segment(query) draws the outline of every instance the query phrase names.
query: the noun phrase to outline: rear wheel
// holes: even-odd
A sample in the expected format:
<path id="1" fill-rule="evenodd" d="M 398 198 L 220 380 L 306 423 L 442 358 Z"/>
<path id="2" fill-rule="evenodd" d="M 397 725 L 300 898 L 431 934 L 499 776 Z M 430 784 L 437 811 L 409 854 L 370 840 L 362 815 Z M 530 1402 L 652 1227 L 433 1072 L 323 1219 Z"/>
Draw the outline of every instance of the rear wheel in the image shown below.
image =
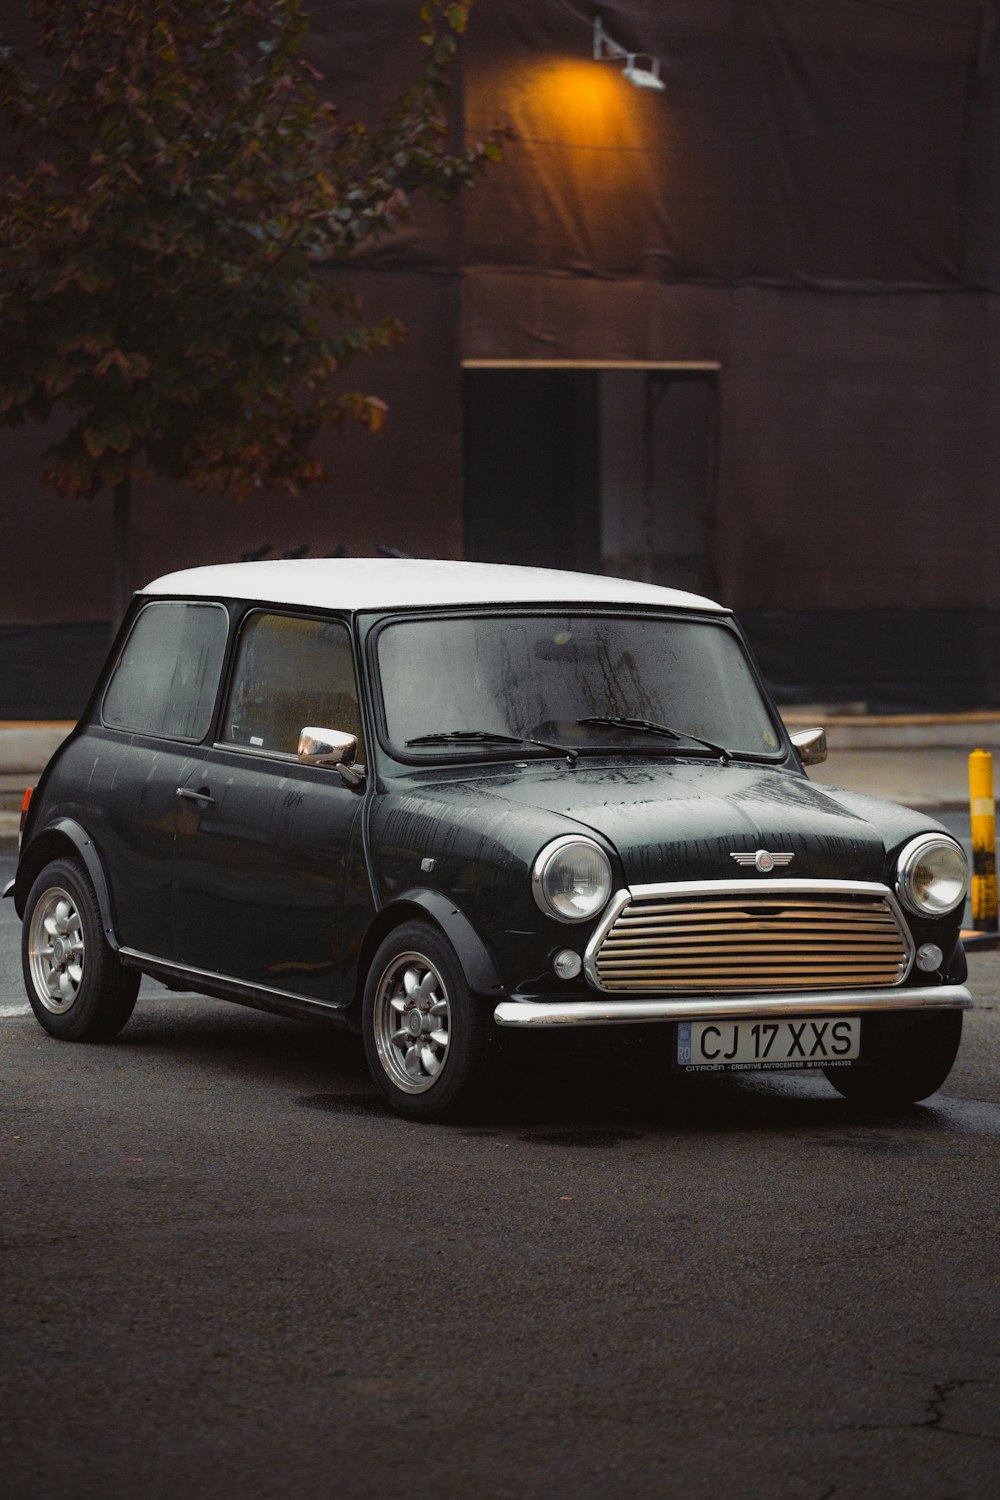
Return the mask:
<path id="1" fill-rule="evenodd" d="M 445 937 L 427 923 L 415 921 L 402 924 L 383 941 L 372 962 L 364 995 L 362 1019 L 363 1040 L 368 1067 L 379 1091 L 399 1114 L 418 1120 L 435 1120 L 467 1110 L 483 1096 L 495 1031 L 490 1004 L 471 994 L 457 956 Z"/>
<path id="2" fill-rule="evenodd" d="M 870 1055 L 850 1067 L 824 1069 L 827 1079 L 845 1098 L 875 1108 L 893 1108 L 919 1102 L 937 1091 L 945 1081 L 955 1061 L 962 1035 L 963 1014 L 961 1010 L 947 1010 L 907 1016 L 902 1030 L 890 1025 L 872 1043 Z"/>
<path id="3" fill-rule="evenodd" d="M 28 897 L 22 926 L 22 966 L 29 1002 L 38 1021 L 50 1035 L 67 1041 L 106 1040 L 117 1034 L 128 1021 L 136 1001 L 140 975 L 123 967 L 106 939 L 97 898 L 84 866 L 71 859 L 59 859 L 46 866 L 35 880 Z"/>

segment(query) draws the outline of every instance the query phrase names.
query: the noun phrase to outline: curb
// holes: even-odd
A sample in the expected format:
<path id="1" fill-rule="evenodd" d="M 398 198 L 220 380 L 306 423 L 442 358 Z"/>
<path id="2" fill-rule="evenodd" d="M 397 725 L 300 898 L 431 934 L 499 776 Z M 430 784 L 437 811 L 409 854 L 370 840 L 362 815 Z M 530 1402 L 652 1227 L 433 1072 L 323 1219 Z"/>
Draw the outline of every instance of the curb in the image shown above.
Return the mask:
<path id="1" fill-rule="evenodd" d="M 856 751 L 970 750 L 974 748 L 1000 749 L 1000 714 L 988 711 L 947 714 L 845 714 L 827 710 L 788 706 L 778 708 L 781 717 L 790 730 L 816 726 L 825 728 L 829 752 Z"/>
<path id="2" fill-rule="evenodd" d="M 993 951 L 1000 949 L 1000 931 L 987 932 L 972 930 L 962 930 L 961 937 L 963 946 L 967 952 L 972 951 L 976 952 Z"/>
<path id="3" fill-rule="evenodd" d="M 13 775 L 36 776 L 74 726 L 74 721 L 41 722 L 0 722 L 0 774 Z"/>

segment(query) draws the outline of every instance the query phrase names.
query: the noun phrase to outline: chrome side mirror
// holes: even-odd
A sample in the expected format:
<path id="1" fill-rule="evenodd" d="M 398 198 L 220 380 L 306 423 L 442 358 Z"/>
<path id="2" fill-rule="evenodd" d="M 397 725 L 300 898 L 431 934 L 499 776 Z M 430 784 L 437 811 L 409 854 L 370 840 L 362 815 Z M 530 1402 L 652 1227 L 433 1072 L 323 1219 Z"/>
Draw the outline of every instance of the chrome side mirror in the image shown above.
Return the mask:
<path id="1" fill-rule="evenodd" d="M 819 764 L 827 760 L 828 751 L 825 728 L 820 727 L 800 730 L 791 734 L 791 740 L 804 766 Z"/>
<path id="2" fill-rule="evenodd" d="M 297 759 L 305 765 L 330 767 L 337 770 L 348 785 L 355 786 L 360 785 L 364 778 L 364 768 L 355 765 L 358 743 L 355 735 L 333 729 L 306 725 L 301 731 L 298 742 Z"/>

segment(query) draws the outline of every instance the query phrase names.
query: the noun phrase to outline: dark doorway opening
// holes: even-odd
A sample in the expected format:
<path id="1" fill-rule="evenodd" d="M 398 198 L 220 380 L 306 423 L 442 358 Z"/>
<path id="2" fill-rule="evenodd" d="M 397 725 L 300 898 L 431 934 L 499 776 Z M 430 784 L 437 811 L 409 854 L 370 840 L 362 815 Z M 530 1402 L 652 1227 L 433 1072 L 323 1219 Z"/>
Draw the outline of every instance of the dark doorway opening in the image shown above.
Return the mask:
<path id="1" fill-rule="evenodd" d="M 604 365 L 584 366 L 467 367 L 464 372 L 465 509 L 466 554 L 469 559 L 579 569 L 641 579 L 710 594 L 713 584 L 711 536 L 718 437 L 717 368 Z"/>

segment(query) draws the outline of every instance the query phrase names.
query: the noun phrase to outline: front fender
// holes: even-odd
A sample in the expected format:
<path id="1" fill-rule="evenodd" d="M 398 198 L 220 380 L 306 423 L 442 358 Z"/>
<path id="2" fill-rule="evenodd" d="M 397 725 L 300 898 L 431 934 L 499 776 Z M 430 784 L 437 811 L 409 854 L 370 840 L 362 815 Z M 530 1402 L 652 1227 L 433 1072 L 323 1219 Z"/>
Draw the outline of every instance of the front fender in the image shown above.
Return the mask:
<path id="1" fill-rule="evenodd" d="M 93 886 L 101 914 L 103 930 L 110 945 L 116 952 L 119 946 L 114 927 L 108 883 L 98 852 L 85 828 L 74 819 L 59 818 L 35 835 L 20 854 L 14 885 L 14 901 L 19 917 L 23 917 L 29 891 L 40 871 L 53 860 L 74 852 L 84 864 Z"/>
<path id="2" fill-rule="evenodd" d="M 380 919 L 385 920 L 396 908 L 417 907 L 426 912 L 443 931 L 455 949 L 470 988 L 475 993 L 498 997 L 504 995 L 506 991 L 492 956 L 471 922 L 454 902 L 439 892 L 423 888 L 414 888 L 405 892 L 380 913 Z"/>

